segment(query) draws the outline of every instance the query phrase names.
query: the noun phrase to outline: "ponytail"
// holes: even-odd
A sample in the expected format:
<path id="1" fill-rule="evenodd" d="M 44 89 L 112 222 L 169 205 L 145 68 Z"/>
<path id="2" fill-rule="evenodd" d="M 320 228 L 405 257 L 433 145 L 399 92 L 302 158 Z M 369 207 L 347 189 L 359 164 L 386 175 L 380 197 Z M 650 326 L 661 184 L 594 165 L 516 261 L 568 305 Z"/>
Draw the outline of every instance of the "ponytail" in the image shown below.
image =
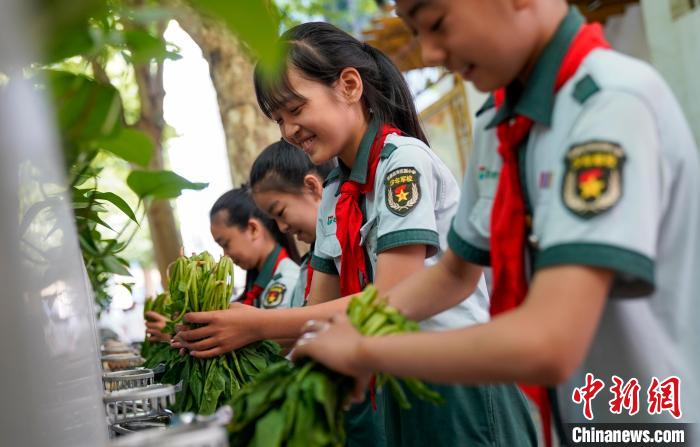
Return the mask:
<path id="1" fill-rule="evenodd" d="M 401 72 L 380 50 L 359 41 L 347 33 L 330 24 L 322 22 L 311 22 L 295 26 L 281 36 L 280 42 L 287 50 L 285 70 L 272 77 L 263 72 L 259 63 L 255 70 L 254 81 L 257 100 L 262 111 L 271 119 L 273 113 L 291 100 L 305 99 L 293 89 L 288 78 L 288 69 L 293 67 L 298 70 L 307 78 L 330 86 L 337 81 L 343 69 L 352 67 L 358 70 L 363 82 L 363 103 L 381 122 L 395 126 L 407 135 L 420 139 L 427 144 L 427 138 L 421 126 L 409 88 Z"/>

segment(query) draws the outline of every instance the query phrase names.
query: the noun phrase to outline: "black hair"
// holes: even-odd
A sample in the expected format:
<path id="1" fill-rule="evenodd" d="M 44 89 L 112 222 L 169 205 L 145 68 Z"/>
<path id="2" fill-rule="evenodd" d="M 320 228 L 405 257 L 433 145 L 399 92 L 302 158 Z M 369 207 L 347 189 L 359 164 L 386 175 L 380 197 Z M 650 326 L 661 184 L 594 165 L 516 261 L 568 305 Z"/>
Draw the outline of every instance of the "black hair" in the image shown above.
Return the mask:
<path id="1" fill-rule="evenodd" d="M 322 182 L 335 166 L 335 161 L 329 161 L 320 165 L 314 165 L 309 158 L 303 151 L 284 140 L 280 140 L 263 150 L 253 163 L 250 173 L 250 186 L 254 192 L 273 191 L 280 191 L 293 194 L 300 194 L 304 186 L 304 177 L 308 174 L 316 175 Z"/>
<path id="2" fill-rule="evenodd" d="M 270 119 L 274 111 L 284 106 L 290 100 L 303 100 L 304 98 L 293 89 L 288 78 L 288 68 L 293 67 L 297 69 L 308 79 L 330 86 L 337 81 L 343 69 L 353 66 L 359 73 L 363 82 L 363 100 L 366 107 L 383 123 L 391 124 L 409 136 L 417 138 L 428 144 L 426 136 L 421 126 L 409 88 L 402 74 L 386 55 L 379 50 L 358 40 L 349 34 L 330 24 L 322 22 L 311 22 L 298 25 L 285 32 L 280 38 L 280 43 L 286 50 L 286 65 L 280 72 L 272 74 L 266 73 L 260 63 L 255 68 L 254 80 L 256 96 L 260 108 Z"/>
<path id="3" fill-rule="evenodd" d="M 281 232 L 273 219 L 269 218 L 258 208 L 253 200 L 250 187 L 244 185 L 239 188 L 233 189 L 225 193 L 215 202 L 210 211 L 210 220 L 221 211 L 227 211 L 227 226 L 235 226 L 242 230 L 247 228 L 249 219 L 253 218 L 261 222 L 266 229 L 272 236 L 276 242 L 285 248 L 290 258 L 299 264 L 300 256 L 296 244 L 290 236 Z"/>

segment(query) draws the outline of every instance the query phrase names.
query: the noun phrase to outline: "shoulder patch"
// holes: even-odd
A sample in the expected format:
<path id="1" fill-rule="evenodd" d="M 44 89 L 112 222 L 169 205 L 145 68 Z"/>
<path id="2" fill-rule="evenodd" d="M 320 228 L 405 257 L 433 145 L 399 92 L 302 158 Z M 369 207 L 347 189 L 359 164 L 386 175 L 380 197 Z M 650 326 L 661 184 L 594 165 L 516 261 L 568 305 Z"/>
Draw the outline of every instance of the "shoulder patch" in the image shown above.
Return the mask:
<path id="1" fill-rule="evenodd" d="M 621 147 L 616 143 L 604 141 L 592 141 L 572 146 L 567 153 L 564 161 L 565 167 L 565 173 L 562 183 L 562 199 L 567 209 L 582 218 L 590 218 L 598 215 L 610 209 L 618 202 L 622 195 L 622 178 L 625 155 Z"/>
<path id="2" fill-rule="evenodd" d="M 403 217 L 412 211 L 419 202 L 421 195 L 419 178 L 420 174 L 414 167 L 402 167 L 393 170 L 387 174 L 384 181 L 385 187 L 385 200 L 387 208 L 394 214 L 398 216 Z"/>
<path id="3" fill-rule="evenodd" d="M 273 284 L 269 287 L 265 296 L 262 303 L 264 308 L 274 308 L 278 306 L 282 303 L 286 290 L 286 286 L 283 284 L 278 282 Z"/>
<path id="4" fill-rule="evenodd" d="M 489 95 L 488 99 L 485 102 L 476 113 L 475 116 L 478 117 L 486 111 L 495 107 L 495 99 L 493 95 Z"/>
<path id="5" fill-rule="evenodd" d="M 600 90 L 600 88 L 593 78 L 589 75 L 586 75 L 576 83 L 572 95 L 580 104 L 584 104 L 588 99 Z"/>
<path id="6" fill-rule="evenodd" d="M 380 153 L 380 157 L 381 159 L 385 159 L 389 157 L 398 147 L 391 143 L 387 143 L 382 149 Z"/>

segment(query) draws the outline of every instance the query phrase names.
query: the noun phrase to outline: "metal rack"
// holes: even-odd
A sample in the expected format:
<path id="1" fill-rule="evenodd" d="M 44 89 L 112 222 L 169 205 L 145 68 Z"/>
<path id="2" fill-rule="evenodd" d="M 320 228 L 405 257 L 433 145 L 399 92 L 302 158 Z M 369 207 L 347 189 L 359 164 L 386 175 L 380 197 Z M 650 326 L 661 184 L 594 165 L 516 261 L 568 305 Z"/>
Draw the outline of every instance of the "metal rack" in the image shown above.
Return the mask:
<path id="1" fill-rule="evenodd" d="M 118 390 L 146 387 L 154 384 L 154 370 L 143 368 L 107 372 L 103 373 L 103 383 L 105 392 L 110 392 Z"/>
<path id="2" fill-rule="evenodd" d="M 110 426 L 120 423 L 137 420 L 142 420 L 170 414 L 166 410 L 175 403 L 175 396 L 176 390 L 173 385 L 159 384 L 153 384 L 148 386 L 143 387 L 119 390 L 106 393 L 103 399 L 105 404 L 106 414 L 108 422 Z"/>

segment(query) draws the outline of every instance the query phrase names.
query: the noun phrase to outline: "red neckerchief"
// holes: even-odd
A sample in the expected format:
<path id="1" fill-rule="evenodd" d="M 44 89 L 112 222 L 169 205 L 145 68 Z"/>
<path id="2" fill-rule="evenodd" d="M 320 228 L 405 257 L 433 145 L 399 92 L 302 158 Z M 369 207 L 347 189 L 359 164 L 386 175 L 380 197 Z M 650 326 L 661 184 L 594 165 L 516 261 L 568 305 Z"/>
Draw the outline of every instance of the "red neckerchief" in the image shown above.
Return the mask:
<path id="1" fill-rule="evenodd" d="M 360 231 L 363 221 L 363 217 L 360 207 L 360 197 L 373 189 L 376 171 L 385 139 L 391 133 L 401 134 L 398 129 L 385 124 L 380 127 L 371 147 L 368 162 L 368 171 L 365 184 L 361 184 L 347 179 L 340 187 L 340 195 L 335 208 L 336 212 L 337 228 L 336 235 L 341 247 L 340 289 L 342 297 L 360 292 L 369 282 L 364 250 L 360 243 Z"/>
<path id="2" fill-rule="evenodd" d="M 305 289 L 304 296 L 304 301 L 306 302 L 308 298 L 313 275 L 313 269 L 310 262 L 308 262 L 307 265 L 307 273 Z"/>
<path id="3" fill-rule="evenodd" d="M 255 283 L 251 289 L 245 291 L 245 294 L 242 303 L 248 305 L 254 306 L 260 296 L 265 288 Z M 273 274 L 277 269 L 279 265 L 282 260 L 289 257 L 286 249 L 282 247 L 278 255 L 272 270 Z"/>
<path id="4" fill-rule="evenodd" d="M 491 216 L 491 230 L 490 249 L 494 288 L 491 297 L 491 315 L 497 315 L 520 305 L 527 295 L 528 287 L 524 262 L 524 257 L 527 221 L 524 196 L 519 179 L 518 164 L 518 146 L 528 135 L 533 125 L 533 120 L 519 114 L 515 119 L 497 125 L 497 134 L 499 141 L 498 151 L 503 160 L 503 164 Z M 559 90 L 576 72 L 582 62 L 591 51 L 600 48 L 610 48 L 599 24 L 583 25 L 572 42 L 562 62 L 555 82 L 555 91 Z M 535 386 L 521 386 L 524 392 L 538 405 L 542 418 L 546 445 L 551 446 L 550 411 L 548 395 L 545 387 Z M 501 107 L 505 99 L 505 88 L 494 91 L 496 106 Z"/>

